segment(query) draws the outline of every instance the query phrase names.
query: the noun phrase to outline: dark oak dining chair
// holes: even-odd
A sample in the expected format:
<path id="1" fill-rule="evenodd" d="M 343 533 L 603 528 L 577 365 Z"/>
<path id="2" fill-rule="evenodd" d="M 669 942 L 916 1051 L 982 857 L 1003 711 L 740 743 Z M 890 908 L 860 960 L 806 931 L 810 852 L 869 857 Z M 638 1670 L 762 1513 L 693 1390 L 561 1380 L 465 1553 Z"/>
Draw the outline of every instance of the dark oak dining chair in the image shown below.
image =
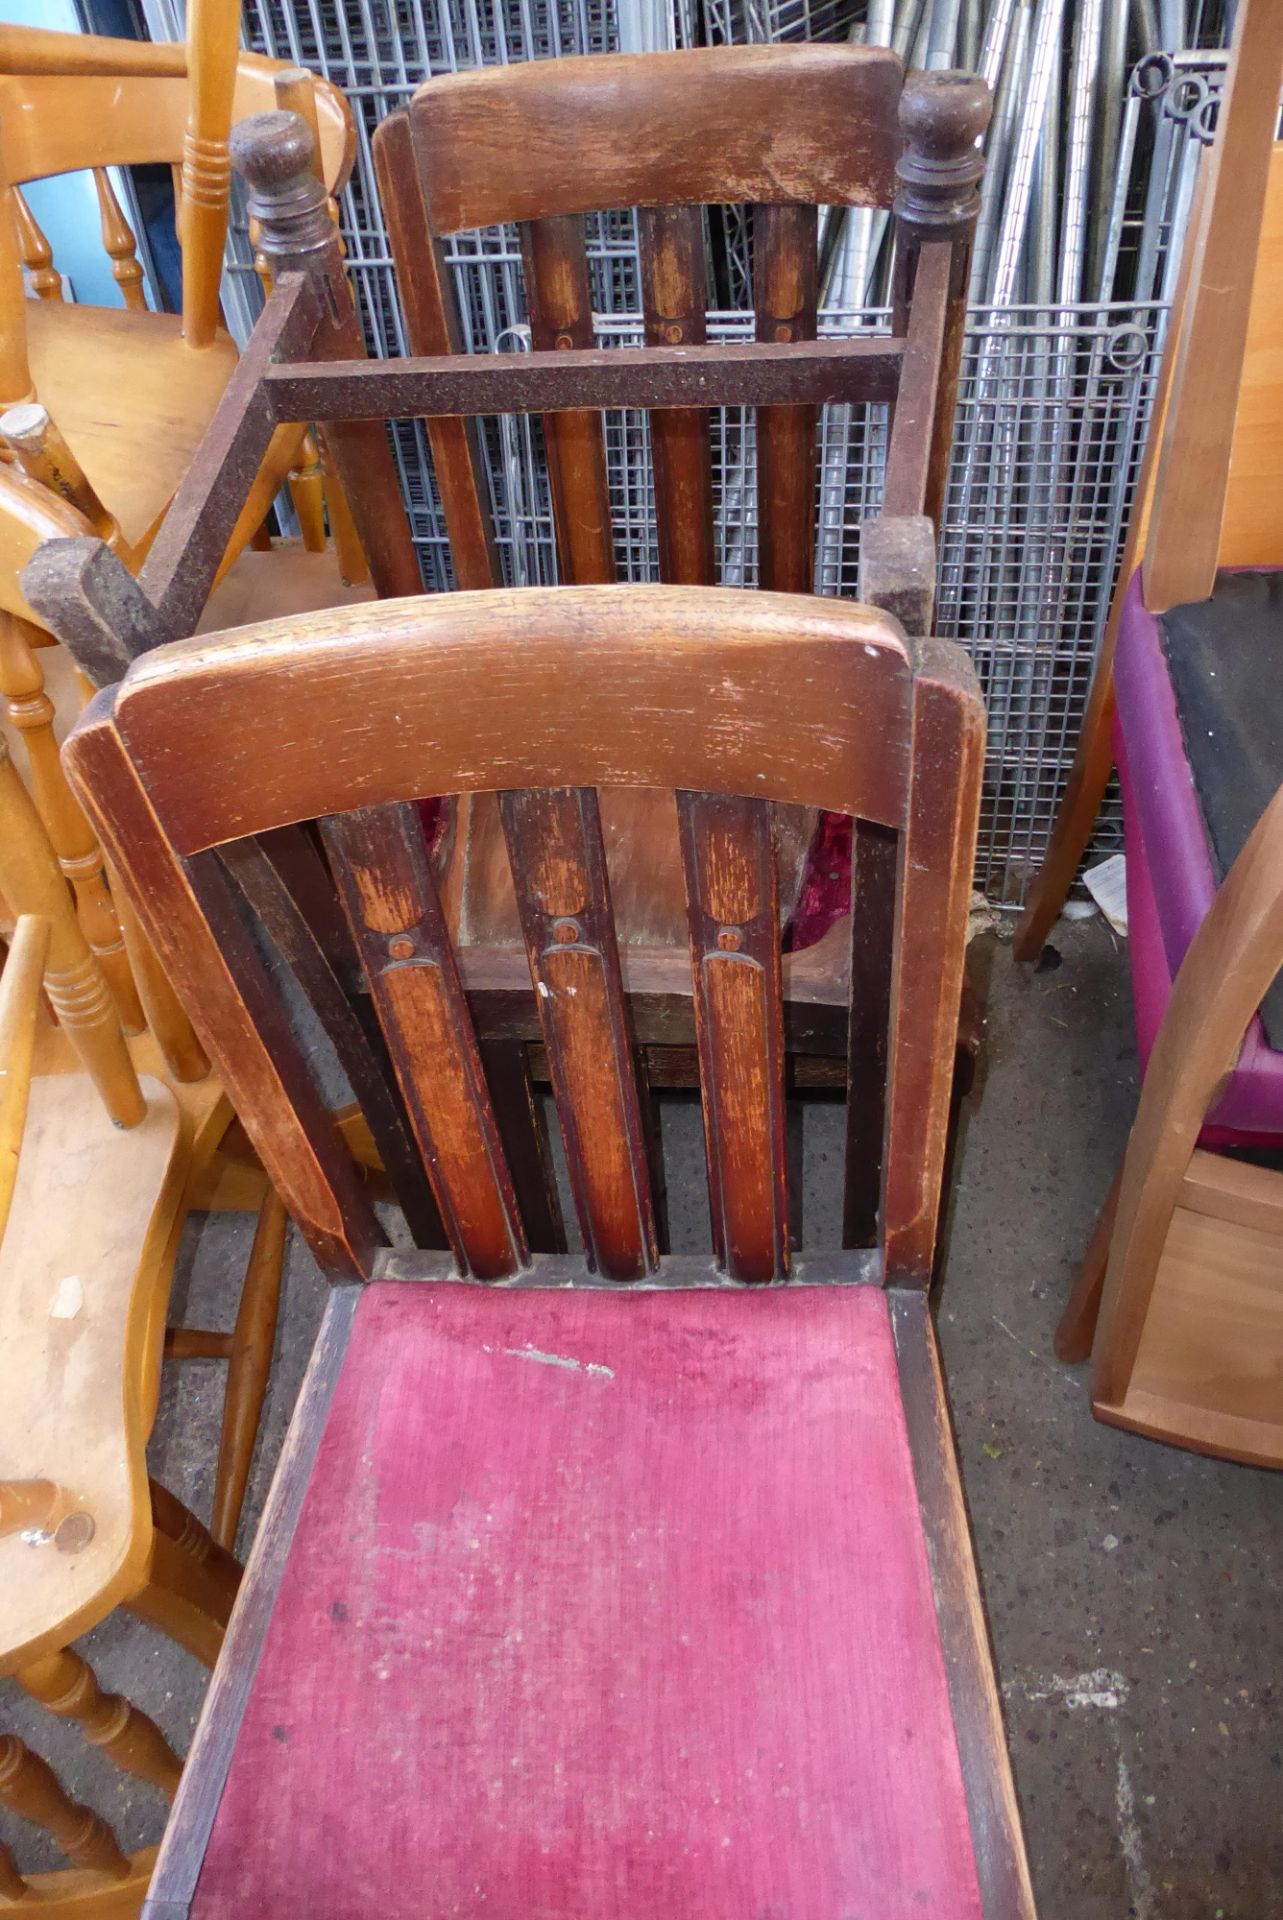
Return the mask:
<path id="1" fill-rule="evenodd" d="M 148 1910 L 155 1918 L 296 1915 L 721 1915 L 1032 1916 L 1032 1901 L 928 1304 L 983 755 L 984 715 L 970 666 L 951 644 L 910 640 L 887 613 L 852 602 L 698 587 L 604 585 L 469 593 L 349 609 L 157 648 L 95 702 L 66 748 L 73 781 L 124 875 L 258 1150 L 333 1289 L 159 1862 Z M 779 896 L 769 811 L 807 805 L 876 824 L 896 847 L 881 1230 L 875 1250 L 793 1252 L 785 1171 Z M 444 1253 L 391 1251 L 336 1135 L 280 992 L 230 895 L 226 854 L 248 836 L 317 819 L 450 1244 Z M 409 803 L 423 788 L 497 795 L 583 1247 L 557 1256 L 530 1253 L 434 873 Z M 659 1256 L 598 795 L 650 788 L 676 792 L 705 1125 L 713 1246 L 700 1255 Z"/>
<path id="2" fill-rule="evenodd" d="M 374 135 L 378 178 L 412 355 L 459 355 L 469 336 L 444 244 L 459 233 L 512 222 L 521 256 L 534 352 L 593 353 L 597 302 L 585 223 L 636 209 L 638 303 L 651 364 L 650 393 L 625 384 L 622 363 L 603 351 L 590 404 L 540 415 L 561 583 L 610 583 L 620 571 L 606 447 L 609 409 L 640 408 L 649 424 L 658 578 L 675 585 L 719 583 L 715 406 L 662 404 L 669 362 L 709 345 L 706 220 L 726 207 L 747 217 L 755 343 L 815 342 L 818 317 L 818 220 L 822 206 L 895 210 L 893 337 L 904 349 L 894 365 L 873 335 L 865 363 L 848 367 L 842 401 L 890 405 L 884 512 L 918 520 L 919 603 L 896 609 L 915 632 L 930 633 L 935 544 L 948 468 L 971 248 L 983 162 L 976 143 L 989 118 L 989 91 L 976 75 L 905 72 L 892 50 L 841 45 L 747 47 L 556 59 L 429 79 Z M 637 792 L 607 796 L 602 821 L 625 974 L 646 1072 L 658 1086 L 696 1081 L 690 999 L 671 985 L 684 974 L 685 907 L 673 795 Z M 842 1084 L 851 947 L 852 852 L 820 841 L 815 809 L 776 809 L 781 918 L 795 930 L 785 971 L 786 1045 L 810 1083 Z M 494 796 L 466 798 L 440 833 L 444 904 L 455 941 L 481 956 L 471 1002 L 484 1033 L 534 1038 L 519 920 Z M 821 488 L 820 407 L 766 389 L 730 420 L 755 439 L 756 569 L 750 552 L 745 576 L 766 590 L 813 591 Z M 456 583 L 465 589 L 503 585 L 478 415 L 425 423 Z M 871 835 L 855 850 L 855 889 L 864 895 L 863 925 L 890 896 L 885 841 Z M 641 453 L 627 483 L 630 501 L 648 480 Z M 733 361 L 744 349 L 711 332 L 718 353 Z"/>

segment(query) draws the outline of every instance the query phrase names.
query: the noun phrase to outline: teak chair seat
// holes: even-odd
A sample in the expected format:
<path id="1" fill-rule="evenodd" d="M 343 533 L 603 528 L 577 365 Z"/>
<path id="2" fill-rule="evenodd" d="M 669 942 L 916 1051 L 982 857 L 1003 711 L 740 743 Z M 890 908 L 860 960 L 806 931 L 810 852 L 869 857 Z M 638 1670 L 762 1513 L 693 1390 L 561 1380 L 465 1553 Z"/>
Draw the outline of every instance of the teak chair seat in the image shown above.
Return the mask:
<path id="1" fill-rule="evenodd" d="M 908 638 L 888 613 L 845 601 L 703 588 L 595 586 L 456 594 L 326 614 L 155 649 L 94 704 L 65 749 L 72 778 L 131 887 L 269 1172 L 335 1286 L 152 1885 L 156 1916 L 477 1913 L 726 1915 L 766 1911 L 1031 1916 L 1032 1905 L 928 1308 L 983 756 L 984 716 L 972 670 L 956 647 Z M 785 1173 L 781 936 L 770 807 L 812 806 L 877 824 L 896 845 L 878 1247 L 836 1254 L 793 1251 Z M 276 980 L 243 934 L 228 878 L 249 839 L 316 818 L 451 1247 L 446 1254 L 391 1252 L 335 1139 Z M 678 793 L 714 1241 L 708 1254 L 661 1257 L 596 795 L 621 787 Z M 425 781 L 436 793 L 498 792 L 583 1250 L 533 1255 L 502 1145 L 502 1092 L 491 1095 L 413 800 Z"/>
<path id="2" fill-rule="evenodd" d="M 0 358 L 0 409 L 38 397 L 131 552 L 145 553 L 237 366 L 236 345 L 217 323 L 230 177 L 226 143 L 233 119 L 274 104 L 279 80 L 294 84 L 302 77 L 284 63 L 237 52 L 240 9 L 235 0 L 207 0 L 189 9 L 188 45 L 161 46 L 12 27 L 0 28 L 0 173 L 11 205 L 0 225 L 0 307 L 4 315 L 4 346 Z M 81 168 L 94 170 L 106 247 L 125 304 L 118 309 L 63 302 L 57 264 L 21 193 L 28 182 Z M 175 169 L 183 250 L 183 312 L 177 316 L 147 310 L 135 244 L 106 172 L 107 167 L 165 161 Z M 328 192 L 338 192 L 351 169 L 356 142 L 350 115 L 337 90 L 308 76 L 321 173 Z M 254 493 L 259 520 L 300 454 L 301 433 L 281 434 L 268 451 Z M 23 265 L 39 298 L 24 298 Z M 237 534 L 240 544 L 253 532 L 254 514 Z"/>

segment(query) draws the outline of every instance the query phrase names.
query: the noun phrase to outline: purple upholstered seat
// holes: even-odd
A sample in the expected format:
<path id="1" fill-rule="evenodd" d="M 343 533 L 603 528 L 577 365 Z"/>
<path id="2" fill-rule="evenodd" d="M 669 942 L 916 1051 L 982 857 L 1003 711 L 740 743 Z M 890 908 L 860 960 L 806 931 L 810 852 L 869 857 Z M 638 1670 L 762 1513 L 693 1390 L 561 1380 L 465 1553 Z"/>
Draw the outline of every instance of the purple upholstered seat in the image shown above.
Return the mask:
<path id="1" fill-rule="evenodd" d="M 1123 795 L 1128 877 L 1129 949 L 1141 1063 L 1146 1064 L 1176 972 L 1219 884 L 1218 861 L 1192 768 L 1188 740 L 1189 713 L 1183 713 L 1169 666 L 1159 619 L 1145 610 L 1138 575 L 1130 582 L 1119 630 L 1115 667 L 1117 698 L 1114 747 Z M 1248 1029 L 1236 1066 L 1202 1136 L 1206 1145 L 1283 1144 L 1283 1053 L 1270 1046 L 1258 1015 Z M 1263 670 L 1260 685 L 1275 693 L 1274 676 Z M 1212 778 L 1204 761 L 1203 779 Z"/>

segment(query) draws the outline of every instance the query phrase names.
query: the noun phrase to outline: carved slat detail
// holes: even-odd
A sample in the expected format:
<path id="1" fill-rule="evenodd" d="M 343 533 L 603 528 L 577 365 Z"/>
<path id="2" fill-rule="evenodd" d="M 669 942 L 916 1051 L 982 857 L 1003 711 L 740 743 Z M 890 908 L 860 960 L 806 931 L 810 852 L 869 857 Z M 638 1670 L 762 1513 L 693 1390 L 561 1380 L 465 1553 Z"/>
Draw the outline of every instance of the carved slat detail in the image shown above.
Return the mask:
<path id="1" fill-rule="evenodd" d="M 759 583 L 764 590 L 810 593 L 814 581 L 817 408 L 802 405 L 761 408 L 757 416 Z M 811 205 L 761 205 L 754 209 L 754 298 L 757 340 L 784 343 L 815 338 L 817 301 L 817 209 Z"/>
<path id="2" fill-rule="evenodd" d="M 16 616 L 0 612 L 0 691 L 6 700 L 9 721 L 25 741 L 35 801 L 64 875 L 73 888 L 79 921 L 105 978 L 126 1031 L 140 1031 L 145 1021 L 116 910 L 107 884 L 102 855 L 92 831 L 65 778 L 53 729 L 54 707 L 45 690 L 44 677 L 31 641 L 32 630 Z"/>
<path id="3" fill-rule="evenodd" d="M 786 1277 L 789 1267 L 782 988 L 777 879 L 766 803 L 726 796 L 678 794 L 680 835 L 686 882 L 712 1225 L 718 1262 L 733 1279 L 759 1282 Z"/>
<path id="4" fill-rule="evenodd" d="M 48 1764 L 14 1735 L 0 1735 L 0 1802 L 24 1819 L 47 1830 L 65 1856 L 77 1867 L 99 1872 L 112 1879 L 124 1879 L 129 1873 L 129 1862 L 108 1826 L 90 1809 L 71 1800 Z"/>
<path id="5" fill-rule="evenodd" d="M 61 276 L 53 264 L 50 244 L 35 218 L 23 192 L 15 186 L 12 191 L 12 202 L 20 256 L 29 277 L 31 288 L 41 300 L 59 302 L 63 299 Z"/>
<path id="6" fill-rule="evenodd" d="M 78 1721 L 86 1741 L 100 1748 L 118 1768 L 158 1786 L 171 1801 L 176 1792 L 182 1764 L 153 1720 L 123 1697 L 103 1691 L 90 1665 L 74 1650 L 65 1649 L 19 1668 L 16 1676 L 20 1686 L 54 1715 Z"/>
<path id="7" fill-rule="evenodd" d="M 579 1221 L 591 1267 L 612 1279 L 638 1278 L 657 1267 L 657 1235 L 641 1115 L 609 893 L 597 797 L 593 789 L 517 790 L 501 795 L 502 818 Z"/>
<path id="8" fill-rule="evenodd" d="M 608 583 L 616 579 L 603 423 L 596 412 L 576 411 L 543 416 L 562 582 L 578 584 Z M 521 228 L 533 347 L 539 350 L 591 348 L 594 344 L 590 282 L 582 220 L 575 215 L 533 220 Z"/>
<path id="9" fill-rule="evenodd" d="M 710 411 L 693 408 L 654 411 L 650 416 L 661 580 L 678 584 L 712 584 L 717 580 L 713 521 Z M 696 206 L 638 210 L 642 292 L 646 342 L 652 346 L 706 345 L 703 215 Z"/>
<path id="10" fill-rule="evenodd" d="M 487 1280 L 512 1275 L 527 1263 L 527 1250 L 509 1171 L 505 1162 L 468 1010 L 416 812 L 390 807 L 334 816 L 322 824 L 343 903 L 452 1249 L 461 1268 Z"/>
<path id="11" fill-rule="evenodd" d="M 135 237 L 125 217 L 106 168 L 96 168 L 93 173 L 100 214 L 102 242 L 112 262 L 112 276 L 121 290 L 125 306 L 134 310 L 146 310 L 147 304 L 143 287 L 144 273 L 137 256 Z"/>

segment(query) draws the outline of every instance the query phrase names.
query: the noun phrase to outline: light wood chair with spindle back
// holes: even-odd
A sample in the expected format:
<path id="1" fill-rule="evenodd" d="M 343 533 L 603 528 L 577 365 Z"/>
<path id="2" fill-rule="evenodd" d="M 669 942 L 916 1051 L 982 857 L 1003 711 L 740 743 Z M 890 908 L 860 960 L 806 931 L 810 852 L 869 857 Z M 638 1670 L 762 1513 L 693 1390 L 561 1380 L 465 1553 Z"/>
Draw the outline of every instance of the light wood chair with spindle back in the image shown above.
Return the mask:
<path id="1" fill-rule="evenodd" d="M 102 1692 L 92 1668 L 68 1643 L 124 1604 L 209 1665 L 217 1654 L 241 1573 L 236 1561 L 171 1493 L 148 1479 L 144 1449 L 155 1407 L 169 1276 L 187 1198 L 187 1130 L 180 1104 L 160 1078 L 136 1072 L 102 974 L 81 930 L 36 809 L 0 741 L 0 893 L 18 916 L 0 986 L 0 1670 L 52 1713 L 75 1721 L 114 1763 L 174 1795 L 181 1765 L 153 1722 L 125 1699 Z M 24 1877 L 9 1850 L 0 1846 L 0 1903 L 23 1902 L 55 1915 L 123 1916 L 139 1910 L 156 1850 L 126 1856 L 103 1820 L 69 1800 L 51 1769 L 18 1738 L 0 1735 L 0 1805 L 47 1831 L 72 1864 L 66 1871 Z M 275 1201 L 264 1213 L 246 1290 L 274 1301 L 285 1218 Z M 42 1007 L 42 989 L 60 1022 L 54 1037 Z"/>
<path id="2" fill-rule="evenodd" d="M 37 397 L 133 557 L 144 554 L 237 364 L 236 347 L 219 323 L 219 297 L 229 200 L 228 135 L 234 118 L 272 105 L 281 79 L 293 107 L 309 100 L 322 180 L 332 196 L 349 174 L 355 149 L 351 115 L 337 90 L 280 62 L 238 52 L 239 0 L 189 0 L 187 46 L 115 40 L 0 26 L 0 174 L 9 189 L 12 216 L 0 221 L 0 409 Z M 120 309 L 63 302 L 60 276 L 21 190 L 33 180 L 81 168 L 93 169 L 101 211 L 103 239 L 124 304 Z M 168 162 L 175 170 L 183 269 L 183 312 L 173 315 L 147 311 L 135 243 L 113 191 L 108 166 Z M 299 455 L 304 430 L 286 427 L 269 447 L 231 551 L 246 544 Z M 316 544 L 321 469 L 298 476 L 304 525 Z M 346 539 L 347 518 L 330 487 L 335 529 Z M 24 298 L 23 266 L 38 299 Z"/>
<path id="3" fill-rule="evenodd" d="M 50 991 L 59 1024 L 42 1023 L 36 1058 L 39 1101 L 56 1103 L 56 1118 L 27 1149 L 27 1234 L 20 1257 L 32 1287 L 27 1303 L 40 1327 L 36 1304 L 69 1259 L 59 1237 L 68 1213 L 79 1218 L 80 1190 L 101 1147 L 109 1151 L 96 1190 L 97 1218 L 85 1201 L 85 1259 L 91 1261 L 98 1232 L 117 1250 L 117 1326 L 104 1303 L 104 1336 L 117 1338 L 135 1399 L 152 1405 L 176 1239 L 188 1211 L 209 1206 L 260 1213 L 258 1234 L 235 1334 L 175 1329 L 168 1338 L 172 1354 L 230 1361 L 213 1522 L 219 1543 L 234 1541 L 271 1360 L 282 1252 L 282 1215 L 258 1166 L 221 1153 L 232 1119 L 230 1104 L 120 887 L 112 887 L 96 837 L 63 772 L 40 652 L 13 580 L 22 552 L 42 540 L 84 534 L 85 523 L 72 507 L 12 470 L 0 470 L 0 690 L 27 766 L 28 795 L 0 734 L 3 849 L 0 864 L 13 878 L 0 891 L 13 912 L 58 912 L 56 982 Z M 116 1133 L 102 1113 L 103 1087 L 113 1087 L 113 1118 L 138 1114 L 138 1076 L 175 1120 L 175 1136 L 162 1170 L 166 1198 L 148 1200 L 147 1184 L 159 1166 L 150 1131 Z M 98 1414 L 115 1435 L 110 1404 L 61 1410 L 69 1458 Z M 135 1141 L 142 1192 L 120 1173 L 134 1161 Z M 139 1451 L 151 1419 L 128 1428 Z M 13 1359 L 13 1325 L 6 1319 L 3 1357 Z M 67 687 L 74 719 L 83 702 L 76 682 Z M 64 990 L 57 982 L 70 965 L 78 972 Z"/>
<path id="4" fill-rule="evenodd" d="M 817 340 L 817 210 L 826 203 L 895 209 L 897 256 L 892 332 L 906 347 L 898 365 L 876 365 L 877 339 L 864 380 L 853 366 L 829 397 L 893 403 L 883 511 L 909 531 L 917 596 L 889 595 L 913 632 L 930 632 L 935 570 L 934 538 L 948 465 L 970 253 L 982 163 L 975 144 L 990 115 L 985 84 L 965 73 L 906 75 L 889 50 L 817 45 L 560 59 L 430 80 L 375 132 L 379 181 L 412 353 L 456 353 L 465 339 L 442 243 L 457 231 L 515 222 L 520 234 L 532 348 L 589 354 L 596 344 L 585 215 L 636 207 L 645 342 L 656 363 L 650 397 L 611 387 L 612 355 L 601 353 L 590 410 L 542 414 L 561 582 L 613 582 L 617 565 L 603 408 L 650 405 L 659 578 L 675 584 L 716 584 L 720 570 L 714 516 L 714 413 L 707 407 L 664 408 L 665 361 L 707 342 L 705 207 L 749 207 L 757 342 Z M 690 1004 L 668 982 L 684 968 L 684 907 L 673 797 L 635 793 L 609 796 L 602 822 L 639 1043 L 656 1084 L 694 1084 Z M 782 916 L 791 922 L 808 874 L 827 905 L 788 957 L 785 992 L 795 1070 L 812 1084 L 844 1084 L 848 970 L 866 964 L 849 912 L 853 856 L 845 846 L 815 862 L 817 814 L 777 812 Z M 484 952 L 487 981 L 473 996 L 483 1027 L 510 1036 L 524 983 L 519 923 L 493 797 L 469 799 L 444 836 L 447 912 L 462 946 Z M 808 593 L 814 587 L 820 442 L 817 404 L 760 404 L 747 410 L 756 432 L 757 583 L 765 589 Z M 435 419 L 426 426 L 458 584 L 467 589 L 501 582 L 476 420 Z M 854 850 L 855 884 L 871 924 L 876 896 L 890 900 L 885 841 L 870 833 Z M 877 1197 L 873 1188 L 852 1209 L 852 1244 L 871 1239 Z M 861 592 L 879 598 L 876 531 Z M 861 1005 L 884 1005 L 886 980 L 868 977 Z M 538 1030 L 527 1000 L 527 1035 Z"/>
<path id="5" fill-rule="evenodd" d="M 328 1919 L 357 1912 L 629 1913 L 740 1920 L 744 1913 L 1031 1916 L 1033 1908 L 928 1308 L 983 756 L 984 712 L 965 656 L 854 602 L 695 587 L 591 586 L 428 596 L 157 648 L 95 702 L 66 748 L 72 779 L 116 858 L 251 1135 L 334 1288 L 156 1873 L 155 1912 Z M 814 806 L 878 823 L 895 843 L 881 1235 L 876 1250 L 792 1253 L 785 1167 L 781 934 L 771 806 Z M 448 1234 L 449 1254 L 393 1254 L 341 1154 L 279 992 L 241 926 L 226 857 L 253 836 L 317 818 Z M 532 1256 L 439 894 L 413 805 L 425 782 L 437 793 L 497 792 L 584 1251 Z M 677 792 L 714 1241 L 704 1255 L 660 1257 L 598 798 L 621 788 Z"/>

